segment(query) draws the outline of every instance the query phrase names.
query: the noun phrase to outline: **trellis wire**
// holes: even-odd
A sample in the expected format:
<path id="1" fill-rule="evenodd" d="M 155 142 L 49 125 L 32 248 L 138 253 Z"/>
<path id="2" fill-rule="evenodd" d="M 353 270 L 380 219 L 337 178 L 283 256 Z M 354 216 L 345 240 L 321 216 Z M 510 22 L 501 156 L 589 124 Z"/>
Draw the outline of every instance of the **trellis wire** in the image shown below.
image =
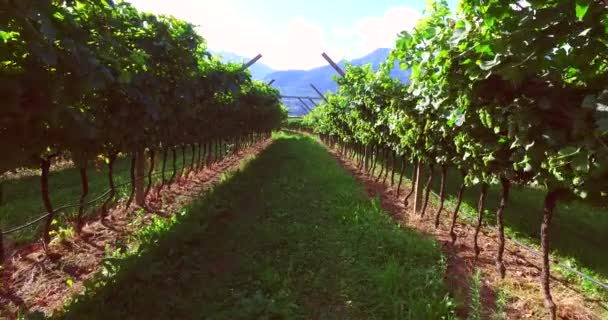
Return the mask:
<path id="1" fill-rule="evenodd" d="M 29 222 L 22 225 L 9 230 L 5 231 L 0 234 L 4 235 L 2 236 L 11 234 L 17 232 L 33 225 L 48 217 L 51 214 L 47 212 L 41 214 L 41 216 Z M 109 195 L 111 190 L 109 189 L 96 198 L 84 203 L 84 207 L 86 208 L 97 202 L 101 201 Z M 60 213 L 64 210 L 81 206 L 77 203 L 75 204 L 65 205 L 58 208 L 52 211 L 56 214 Z M 120 188 L 131 184 L 133 182 L 129 181 L 116 185 L 115 188 Z M 141 177 L 135 181 L 139 181 L 148 179 L 148 176 Z M 156 173 L 151 176 L 156 177 L 162 174 L 160 173 Z"/>

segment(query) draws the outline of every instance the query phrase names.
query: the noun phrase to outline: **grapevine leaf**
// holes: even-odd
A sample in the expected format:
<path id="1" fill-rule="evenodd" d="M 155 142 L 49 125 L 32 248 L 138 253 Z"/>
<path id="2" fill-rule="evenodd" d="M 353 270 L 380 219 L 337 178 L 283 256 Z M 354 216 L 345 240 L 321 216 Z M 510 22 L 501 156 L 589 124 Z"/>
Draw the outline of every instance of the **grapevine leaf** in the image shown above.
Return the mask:
<path id="1" fill-rule="evenodd" d="M 5 43 L 7 43 L 13 36 L 11 32 L 7 32 L 2 30 L 0 30 L 0 40 Z"/>
<path id="2" fill-rule="evenodd" d="M 587 13 L 589 8 L 589 0 L 576 0 L 575 5 L 575 12 L 576 16 L 579 21 L 582 21 Z"/>

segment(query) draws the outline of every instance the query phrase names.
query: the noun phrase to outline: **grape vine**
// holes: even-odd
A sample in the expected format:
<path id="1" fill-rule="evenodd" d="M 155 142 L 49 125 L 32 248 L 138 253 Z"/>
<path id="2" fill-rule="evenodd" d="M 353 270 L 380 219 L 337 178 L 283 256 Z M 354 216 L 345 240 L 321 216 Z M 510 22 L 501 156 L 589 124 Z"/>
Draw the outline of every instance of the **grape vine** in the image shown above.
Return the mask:
<path id="1" fill-rule="evenodd" d="M 68 154 L 80 170 L 82 187 L 79 216 L 88 193 L 87 166 L 101 155 L 109 167 L 110 202 L 115 193 L 112 166 L 119 155 L 129 155 L 132 160 L 131 178 L 134 183 L 134 167 L 137 157 L 144 157 L 147 149 L 152 162 L 155 153 L 163 155 L 163 172 L 168 150 L 173 151 L 175 161 L 175 148 L 190 149 L 215 146 L 221 148 L 229 141 L 239 143 L 264 135 L 279 127 L 287 113 L 280 103 L 278 91 L 263 83 L 252 81 L 249 73 L 243 70 L 241 65 L 222 63 L 208 53 L 204 39 L 196 33 L 193 25 L 168 16 L 159 16 L 139 12 L 127 2 L 103 0 L 0 0 L 0 85 L 3 106 L 0 110 L 0 142 L 5 154 L 0 160 L 0 174 L 15 168 L 30 167 L 42 169 L 41 186 L 44 205 L 49 214 L 43 236 L 48 241 L 55 210 L 49 196 L 48 183 L 50 162 L 60 154 Z"/>
<path id="2" fill-rule="evenodd" d="M 511 185 L 537 185 L 547 190 L 542 212 L 541 245 L 543 253 L 542 294 L 551 318 L 556 318 L 556 307 L 551 295 L 549 262 L 551 221 L 557 202 L 578 199 L 605 204 L 608 199 L 608 72 L 608 9 L 603 1 L 582 0 L 530 1 L 462 0 L 455 15 L 450 11 L 445 1 L 430 1 L 425 16 L 411 32 L 402 32 L 385 66 L 377 73 L 366 67 L 348 67 L 346 77 L 337 80 L 340 85 L 338 92 L 328 97 L 328 102 L 315 110 L 304 120 L 328 141 L 355 152 L 364 167 L 381 150 L 388 149 L 431 169 L 441 168 L 443 181 L 448 167 L 461 172 L 464 178 L 452 220 L 455 224 L 464 188 L 478 187 L 480 191 L 475 241 L 475 250 L 478 255 L 477 234 L 482 223 L 488 184 L 500 184 L 503 192 L 496 217 L 500 243 L 496 261 L 497 270 L 504 278 L 504 213 Z M 412 71 L 411 84 L 402 84 L 387 76 L 395 61 Z M 424 208 L 426 208 L 430 184 L 428 180 Z M 446 194 L 440 192 L 442 204 Z M 435 216 L 438 222 L 441 207 Z M 452 224 L 452 238 L 456 240 Z"/>

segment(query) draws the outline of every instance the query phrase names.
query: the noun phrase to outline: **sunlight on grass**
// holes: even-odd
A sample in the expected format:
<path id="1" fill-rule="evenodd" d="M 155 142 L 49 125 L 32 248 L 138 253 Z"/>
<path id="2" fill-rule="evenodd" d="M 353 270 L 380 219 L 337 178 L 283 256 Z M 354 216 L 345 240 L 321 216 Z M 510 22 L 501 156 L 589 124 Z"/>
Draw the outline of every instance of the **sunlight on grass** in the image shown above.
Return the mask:
<path id="1" fill-rule="evenodd" d="M 93 289 L 70 307 L 63 319 L 105 319 L 196 318 L 231 319 L 453 319 L 453 303 L 448 297 L 443 278 L 446 266 L 438 244 L 434 240 L 419 233 L 398 227 L 380 206 L 377 200 L 367 198 L 361 185 L 331 157 L 326 150 L 310 138 L 297 135 L 276 134 L 276 141 L 257 157 L 190 208 L 168 228 L 163 225 L 152 232 L 144 231 L 146 241 L 136 253 L 115 262 L 119 267 L 102 288 Z"/>

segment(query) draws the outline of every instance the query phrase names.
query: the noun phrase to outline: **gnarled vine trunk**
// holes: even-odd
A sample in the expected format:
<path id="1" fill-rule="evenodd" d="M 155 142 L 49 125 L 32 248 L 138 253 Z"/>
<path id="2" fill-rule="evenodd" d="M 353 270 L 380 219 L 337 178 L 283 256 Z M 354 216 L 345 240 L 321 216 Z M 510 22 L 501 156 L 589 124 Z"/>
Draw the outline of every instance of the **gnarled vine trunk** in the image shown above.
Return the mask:
<path id="1" fill-rule="evenodd" d="M 390 160 L 391 152 L 387 149 L 385 149 L 384 156 L 384 161 L 385 171 L 383 180 L 383 184 L 385 185 L 387 181 L 389 172 L 390 164 Z"/>
<path id="2" fill-rule="evenodd" d="M 401 196 L 400 195 L 401 188 L 404 174 L 405 174 L 406 166 L 406 161 L 404 156 L 401 163 L 402 165 L 399 178 L 399 179 L 397 191 L 397 197 Z"/>
<path id="3" fill-rule="evenodd" d="M 166 165 L 168 154 L 168 150 L 165 146 L 163 149 L 163 155 L 161 169 L 161 184 L 158 189 L 158 192 L 160 192 L 166 183 L 166 178 L 165 174 L 166 170 Z"/>
<path id="4" fill-rule="evenodd" d="M 184 177 L 184 172 L 186 168 L 186 145 L 184 144 L 181 145 L 182 157 L 182 165 L 180 171 L 179 177 L 180 179 Z"/>
<path id="5" fill-rule="evenodd" d="M 452 218 L 450 230 L 450 234 L 452 241 L 452 245 L 454 245 L 457 238 L 457 236 L 454 230 L 455 228 L 460 207 L 462 203 L 464 193 L 465 189 L 465 184 L 464 179 L 467 177 L 463 177 L 463 181 L 459 189 L 456 205 L 454 210 L 452 214 Z"/>
<path id="6" fill-rule="evenodd" d="M 435 228 L 438 228 L 440 220 L 440 216 L 442 211 L 444 207 L 445 197 L 445 191 L 447 176 L 447 167 L 445 164 L 441 166 L 441 176 L 440 195 L 439 193 L 440 201 L 439 207 L 438 209 L 435 218 Z"/>
<path id="7" fill-rule="evenodd" d="M 191 145 L 191 161 L 190 165 L 189 172 L 188 174 L 193 173 L 191 172 L 195 170 L 195 166 L 196 152 L 196 146 L 193 142 Z"/>
<path id="8" fill-rule="evenodd" d="M 79 172 L 81 184 L 81 192 L 79 200 L 78 213 L 77 218 L 76 229 L 78 233 L 82 230 L 83 222 L 83 218 L 85 207 L 85 201 L 89 191 L 87 171 L 87 166 L 86 162 L 79 168 Z"/>
<path id="9" fill-rule="evenodd" d="M 196 170 L 199 171 L 201 170 L 202 166 L 202 148 L 203 146 L 201 142 L 197 143 L 198 150 L 197 157 L 197 163 Z"/>
<path id="10" fill-rule="evenodd" d="M 506 271 L 503 260 L 503 257 L 505 245 L 504 224 L 504 211 L 506 207 L 509 198 L 510 188 L 510 181 L 504 177 L 501 177 L 500 182 L 501 180 L 502 191 L 501 200 L 496 214 L 498 234 L 499 241 L 497 254 L 496 261 L 496 266 L 500 276 L 504 279 Z"/>
<path id="11" fill-rule="evenodd" d="M 368 151 L 369 147 L 366 145 L 365 147 L 364 145 L 363 156 L 363 170 L 366 171 L 368 170 Z"/>
<path id="12" fill-rule="evenodd" d="M 173 168 L 172 174 L 168 182 L 169 187 L 170 189 L 170 185 L 173 184 L 175 178 L 177 174 L 177 155 L 176 148 L 174 147 L 172 147 L 172 170 Z"/>
<path id="13" fill-rule="evenodd" d="M 50 169 L 51 161 L 52 157 L 48 157 L 46 158 L 42 158 L 40 167 L 42 172 L 41 173 L 41 193 L 44 206 L 48 216 L 45 223 L 43 238 L 44 243 L 49 243 L 50 239 L 50 233 L 53 221 L 55 217 L 55 213 L 52 204 L 49 193 L 49 188 L 48 181 Z"/>
<path id="14" fill-rule="evenodd" d="M 113 175 L 114 165 L 117 156 L 117 152 L 111 152 L 109 156 L 108 165 L 108 181 L 110 189 L 109 195 L 105 202 L 103 203 L 102 208 L 102 218 L 106 218 L 108 211 L 108 207 L 112 200 L 113 201 L 116 194 L 116 192 Z"/>
<path id="15" fill-rule="evenodd" d="M 133 152 L 131 159 L 130 168 L 130 177 L 131 185 L 130 183 L 131 189 L 130 194 L 125 207 L 129 208 L 133 200 L 135 195 L 136 183 L 136 177 L 135 170 L 137 159 L 136 152 Z"/>
<path id="16" fill-rule="evenodd" d="M 382 162 L 386 160 L 384 156 L 387 153 L 385 152 L 381 152 L 378 147 L 378 149 L 376 153 L 376 159 L 374 162 L 371 172 L 372 172 L 372 177 L 375 172 L 376 165 L 379 161 L 380 165 L 380 169 L 381 168 L 380 172 L 375 181 L 377 182 L 381 179 L 384 172 L 385 166 Z M 377 160 L 381 157 L 382 155 L 382 159 L 381 160 Z"/>
<path id="17" fill-rule="evenodd" d="M 425 217 L 426 210 L 428 206 L 429 199 L 432 186 L 433 177 L 434 173 L 434 165 L 430 163 L 429 168 L 429 175 L 427 180 L 425 193 L 425 197 L 423 205 L 421 212 L 421 218 Z"/>
<path id="18" fill-rule="evenodd" d="M 205 161 L 205 165 L 206 167 L 210 166 L 211 162 L 211 144 L 212 143 L 208 142 L 204 144 L 205 149 L 204 156 Z"/>
<path id="19" fill-rule="evenodd" d="M 395 182 L 394 180 L 395 180 L 396 162 L 396 155 L 395 151 L 391 151 L 391 160 L 392 158 L 391 167 L 391 186 L 394 186 Z"/>
<path id="20" fill-rule="evenodd" d="M 544 302 L 545 306 L 548 310 L 549 314 L 551 320 L 555 320 L 557 315 L 557 308 L 552 298 L 550 287 L 550 262 L 549 258 L 550 248 L 550 235 L 551 223 L 554 213 L 555 208 L 559 199 L 566 195 L 567 191 L 564 189 L 553 189 L 547 193 L 544 201 L 543 216 L 541 227 L 541 243 L 543 266 L 542 264 L 541 282 L 541 286 L 544 297 Z"/>
<path id="21" fill-rule="evenodd" d="M 148 180 L 148 184 L 145 191 L 144 195 L 144 199 L 146 199 L 153 185 L 152 175 L 154 171 L 155 167 L 155 149 L 151 148 L 149 150 L 149 161 Z"/>
<path id="22" fill-rule="evenodd" d="M 474 242 L 475 258 L 477 259 L 481 251 L 478 244 L 478 236 L 480 232 L 483 221 L 483 217 L 484 213 L 486 196 L 487 196 L 488 184 L 484 182 L 481 186 L 481 190 L 479 199 L 478 204 L 478 217 L 474 235 Z"/>
<path id="23" fill-rule="evenodd" d="M 219 145 L 219 139 L 217 140 L 215 140 L 215 146 L 214 159 L 214 163 L 218 161 L 220 156 Z"/>
<path id="24" fill-rule="evenodd" d="M 404 199 L 404 205 L 406 208 L 409 204 L 409 200 L 414 193 L 415 192 L 416 174 L 417 171 L 416 170 L 418 165 L 418 161 L 415 161 L 413 166 L 412 171 L 411 181 L 412 185 L 409 192 Z"/>

